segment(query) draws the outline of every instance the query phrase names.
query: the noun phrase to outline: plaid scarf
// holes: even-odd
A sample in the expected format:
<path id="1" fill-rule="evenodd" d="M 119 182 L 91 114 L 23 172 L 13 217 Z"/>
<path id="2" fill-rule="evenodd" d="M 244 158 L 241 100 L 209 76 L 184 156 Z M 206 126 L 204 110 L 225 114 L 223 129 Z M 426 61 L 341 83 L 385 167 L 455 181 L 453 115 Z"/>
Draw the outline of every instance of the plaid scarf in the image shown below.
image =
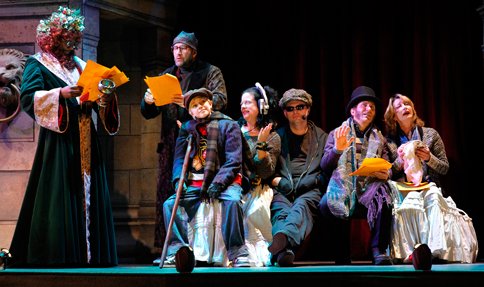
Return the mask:
<path id="1" fill-rule="evenodd" d="M 226 119 L 232 120 L 229 116 L 217 111 L 213 111 L 210 116 L 204 119 L 199 119 L 197 124 L 207 124 L 207 146 L 205 162 L 204 173 L 204 180 L 201 188 L 201 192 L 205 194 L 212 182 L 220 167 L 218 152 L 219 123 L 219 120 Z"/>
<path id="2" fill-rule="evenodd" d="M 216 173 L 217 167 L 219 166 L 219 162 L 217 154 L 218 147 L 217 143 L 219 131 L 219 124 L 218 120 L 211 119 L 207 126 L 207 146 L 205 162 L 204 175 L 204 180 L 201 188 L 201 192 L 204 193 L 206 192 L 214 177 Z"/>

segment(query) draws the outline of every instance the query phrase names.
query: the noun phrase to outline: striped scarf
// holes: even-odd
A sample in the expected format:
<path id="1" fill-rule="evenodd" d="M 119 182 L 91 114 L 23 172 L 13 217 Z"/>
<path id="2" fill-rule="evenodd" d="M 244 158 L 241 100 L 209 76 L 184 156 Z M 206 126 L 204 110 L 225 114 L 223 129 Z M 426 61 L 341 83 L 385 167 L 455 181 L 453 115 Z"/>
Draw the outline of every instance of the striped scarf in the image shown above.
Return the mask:
<path id="1" fill-rule="evenodd" d="M 383 182 L 373 177 L 365 177 L 349 176 L 349 174 L 357 169 L 361 164 L 364 158 L 372 158 L 381 157 L 384 138 L 380 131 L 375 127 L 371 127 L 365 134 L 366 141 L 362 142 L 361 157 L 357 161 L 356 150 L 356 141 L 353 141 L 352 145 L 343 151 L 339 159 L 337 168 L 334 170 L 328 185 L 327 191 L 328 205 L 330 210 L 336 217 L 345 219 L 350 217 L 353 213 L 357 200 L 366 207 L 368 208 L 368 221 L 372 227 L 377 212 L 381 209 L 383 201 L 391 202 L 390 197 L 378 192 Z M 342 124 L 348 125 L 351 129 L 347 137 L 349 139 L 354 136 L 356 137 L 355 124 L 351 117 Z M 372 199 L 377 197 L 377 206 L 372 206 L 375 204 Z"/>
<path id="2" fill-rule="evenodd" d="M 226 119 L 233 120 L 226 115 L 222 113 L 217 111 L 213 111 L 210 116 L 206 119 L 198 120 L 199 123 L 207 123 L 207 146 L 205 162 L 204 173 L 204 180 L 201 189 L 201 194 L 206 193 L 216 174 L 220 166 L 218 154 L 218 147 L 219 125 L 219 120 Z"/>

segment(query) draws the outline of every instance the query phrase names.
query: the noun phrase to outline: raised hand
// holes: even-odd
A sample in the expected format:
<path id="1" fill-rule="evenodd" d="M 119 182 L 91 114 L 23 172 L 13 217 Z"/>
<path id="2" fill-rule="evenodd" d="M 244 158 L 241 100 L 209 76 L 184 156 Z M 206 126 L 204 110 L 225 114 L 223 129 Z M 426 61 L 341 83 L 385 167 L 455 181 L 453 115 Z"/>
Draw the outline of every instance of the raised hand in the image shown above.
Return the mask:
<path id="1" fill-rule="evenodd" d="M 260 130 L 258 137 L 258 142 L 266 142 L 269 137 L 270 133 L 272 129 L 273 124 L 271 123 L 269 123 L 269 124 L 262 128 Z"/>
<path id="2" fill-rule="evenodd" d="M 335 130 L 334 135 L 335 143 L 334 147 L 335 146 L 336 150 L 341 151 L 343 151 L 349 147 L 354 140 L 354 136 L 349 139 L 347 139 L 347 137 L 350 131 L 350 127 L 348 125 L 344 124 L 343 124 Z"/>

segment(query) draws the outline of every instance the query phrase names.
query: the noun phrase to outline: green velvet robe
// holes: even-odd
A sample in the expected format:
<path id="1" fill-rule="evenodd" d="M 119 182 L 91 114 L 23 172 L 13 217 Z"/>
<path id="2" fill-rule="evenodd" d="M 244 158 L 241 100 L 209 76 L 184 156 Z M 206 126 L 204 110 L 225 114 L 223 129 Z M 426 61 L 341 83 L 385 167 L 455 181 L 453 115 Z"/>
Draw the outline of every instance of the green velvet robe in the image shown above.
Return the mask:
<path id="1" fill-rule="evenodd" d="M 25 67 L 21 89 L 21 101 L 23 110 L 33 118 L 40 127 L 38 144 L 28 184 L 10 249 L 12 256 L 12 265 L 16 267 L 29 266 L 117 266 L 117 252 L 110 197 L 106 174 L 96 130 L 90 118 L 92 112 L 98 112 L 98 129 L 103 128 L 111 135 L 117 133 L 119 126 L 119 115 L 116 97 L 101 113 L 96 103 L 88 102 L 93 110 L 87 107 L 84 118 L 88 119 L 87 132 L 83 136 L 80 123 L 81 106 L 76 98 L 66 100 L 60 96 L 60 87 L 76 84 L 85 62 L 76 57 L 79 69 L 70 71 L 62 68 L 57 61 L 48 55 L 40 53 L 28 59 Z M 90 153 L 90 170 L 83 172 L 81 166 L 81 139 L 89 144 L 86 155 Z"/>

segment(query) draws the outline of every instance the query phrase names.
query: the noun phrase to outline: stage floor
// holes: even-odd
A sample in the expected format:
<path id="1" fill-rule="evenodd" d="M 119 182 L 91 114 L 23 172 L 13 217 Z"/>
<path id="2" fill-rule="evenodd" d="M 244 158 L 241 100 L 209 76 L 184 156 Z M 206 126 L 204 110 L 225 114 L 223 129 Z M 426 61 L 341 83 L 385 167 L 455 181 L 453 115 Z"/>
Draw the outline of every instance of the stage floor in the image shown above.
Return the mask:
<path id="1" fill-rule="evenodd" d="M 388 287 L 403 286 L 407 287 L 422 286 L 428 287 L 433 286 L 482 286 L 484 279 L 484 263 L 466 264 L 447 264 L 433 265 L 431 271 L 415 271 L 412 265 L 375 266 L 364 264 L 356 264 L 344 266 L 338 266 L 325 262 L 305 262 L 289 268 L 271 267 L 234 268 L 212 267 L 196 267 L 192 273 L 186 274 L 178 273 L 175 268 L 160 268 L 155 266 L 137 265 L 124 265 L 108 268 L 83 268 L 41 269 L 11 268 L 0 271 L 0 286 L 11 287 L 40 287 L 47 286 L 54 287 L 59 286 L 94 287 L 101 286 L 105 287 L 144 286 L 194 286 L 198 287 L 207 286 L 237 286 L 252 287 L 256 286 L 273 287 L 289 286 L 293 287 L 314 286 L 383 286 Z"/>

